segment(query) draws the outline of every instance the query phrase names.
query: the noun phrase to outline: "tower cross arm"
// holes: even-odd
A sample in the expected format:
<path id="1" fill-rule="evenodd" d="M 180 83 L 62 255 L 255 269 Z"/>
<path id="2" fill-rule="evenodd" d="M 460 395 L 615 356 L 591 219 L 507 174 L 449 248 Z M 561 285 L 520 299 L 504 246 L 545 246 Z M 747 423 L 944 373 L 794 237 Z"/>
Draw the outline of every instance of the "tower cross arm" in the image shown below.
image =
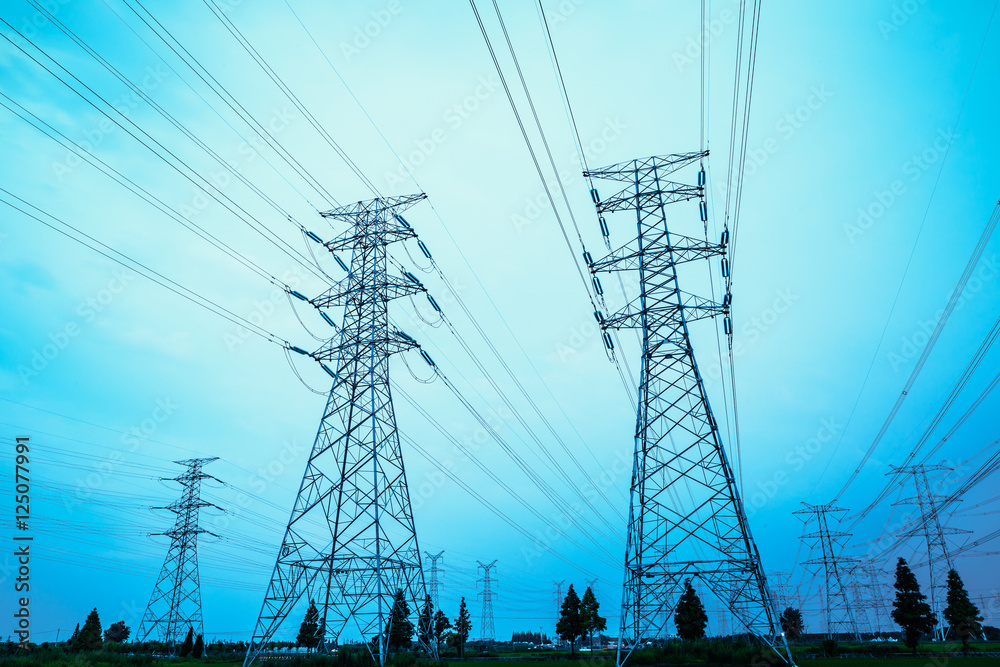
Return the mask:
<path id="1" fill-rule="evenodd" d="M 659 237 L 646 241 L 644 251 L 634 247 L 634 240 L 614 251 L 605 257 L 593 263 L 590 268 L 592 272 L 608 272 L 638 270 L 643 262 L 654 265 L 671 262 L 675 265 L 726 253 L 726 246 L 682 235 L 664 232 Z"/>

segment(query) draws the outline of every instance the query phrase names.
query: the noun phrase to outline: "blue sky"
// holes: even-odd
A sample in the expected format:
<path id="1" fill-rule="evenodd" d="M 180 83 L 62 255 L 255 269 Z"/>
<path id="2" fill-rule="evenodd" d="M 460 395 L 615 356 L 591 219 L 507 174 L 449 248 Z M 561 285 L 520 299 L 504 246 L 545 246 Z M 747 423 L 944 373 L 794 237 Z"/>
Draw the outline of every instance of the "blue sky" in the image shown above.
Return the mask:
<path id="1" fill-rule="evenodd" d="M 793 582 L 811 591 L 795 509 L 836 497 L 891 410 L 997 202 L 999 136 L 995 116 L 1000 47 L 991 1 L 940 7 L 914 2 L 765 3 L 762 13 L 734 294 L 743 484 L 767 571 L 794 571 Z M 121 619 L 136 627 L 164 554 L 170 516 L 147 509 L 173 500 L 178 488 L 156 480 L 180 469 L 169 462 L 196 455 L 221 457 L 207 470 L 228 484 L 205 492 L 230 514 L 206 513 L 202 522 L 223 538 L 200 544 L 207 634 L 246 639 L 256 614 L 325 400 L 299 383 L 281 350 L 4 206 L 1 213 L 0 419 L 5 441 L 32 436 L 34 639 L 62 637 L 96 605 L 106 624 Z M 444 609 L 454 616 L 459 595 L 470 600 L 478 632 L 475 560 L 498 560 L 497 634 L 553 626 L 552 581 L 598 579 L 603 610 L 614 619 L 620 588 L 634 412 L 604 351 L 570 254 L 532 166 L 469 6 L 462 3 L 359 2 L 348 5 L 289 0 L 352 92 L 348 91 L 284 3 L 227 3 L 225 12 L 334 138 L 384 194 L 405 194 L 419 189 L 400 169 L 399 154 L 430 199 L 406 215 L 462 299 L 591 477 L 610 472 L 603 523 L 593 536 L 613 557 L 598 557 L 561 539 L 543 554 L 408 447 L 404 450 L 422 548 L 445 552 Z M 591 166 L 699 148 L 698 4 L 543 2 Z M 2 188 L 302 348 L 318 347 L 292 310 L 320 337 L 328 328 L 313 310 L 294 306 L 270 284 L 1 108 Z M 294 218 L 327 239 L 336 232 L 315 213 L 329 205 L 272 152 L 245 143 L 251 131 L 118 0 L 53 2 L 54 15 Z M 323 281 L 213 201 L 6 41 L 0 42 L 5 94 L 142 186 L 290 285 L 311 297 L 327 289 Z M 149 10 L 339 202 L 357 201 L 371 194 L 201 2 L 147 2 Z M 855 511 L 865 507 L 929 422 L 996 318 L 1000 260 L 993 240 L 886 437 L 838 503 Z M 600 236 L 533 3 L 500 3 L 585 242 L 598 255 Z M 4 0 L 1 16 L 200 174 L 222 184 L 219 166 L 26 3 Z M 504 437 L 563 493 L 569 493 L 446 328 L 428 326 L 432 311 L 404 300 L 393 304 L 393 317 L 427 349 L 484 414 L 499 410 Z M 709 134 L 712 225 L 722 210 L 736 34 L 734 2 L 710 2 Z M 396 401 L 399 428 L 533 534 L 547 528 L 439 436 L 406 402 Z M 419 274 L 494 377 L 578 485 L 583 480 L 520 395 L 439 278 Z M 439 382 L 423 386 L 394 358 L 393 377 L 459 440 L 477 442 L 476 423 Z M 997 398 L 989 396 L 935 457 L 956 466 L 996 441 Z M 299 231 L 245 185 L 233 181 L 220 189 L 300 253 L 307 252 Z M 493 442 L 483 442 L 477 456 L 553 522 L 560 516 Z M 699 322 L 691 334 L 717 412 L 724 401 L 713 325 Z M 934 444 L 987 386 L 998 364 L 990 352 L 931 437 Z M 854 528 L 847 553 L 859 554 L 900 515 L 891 497 Z M 995 596 L 990 552 L 993 542 L 958 560 L 972 593 Z M 949 524 L 972 532 L 951 538 L 956 547 L 996 529 L 988 503 Z M 322 369 L 294 360 L 307 385 L 328 390 Z M 966 496 L 965 507 L 993 498 L 987 482 Z M 395 254 L 408 267 L 424 265 L 413 245 Z M 814 596 L 806 604 L 809 627 L 822 628 Z M 413 374 L 425 379 L 427 367 L 411 353 Z M 318 257 L 325 271 L 341 276 L 331 257 Z M 571 528 L 575 542 L 588 544 L 584 529 Z M 637 367 L 636 345 L 620 350 Z M 898 554 L 922 553 L 917 539 Z M 951 489 L 967 467 L 943 479 Z M 7 601 L 12 571 L 2 570 Z M 486 16 L 496 45 L 502 37 Z"/>

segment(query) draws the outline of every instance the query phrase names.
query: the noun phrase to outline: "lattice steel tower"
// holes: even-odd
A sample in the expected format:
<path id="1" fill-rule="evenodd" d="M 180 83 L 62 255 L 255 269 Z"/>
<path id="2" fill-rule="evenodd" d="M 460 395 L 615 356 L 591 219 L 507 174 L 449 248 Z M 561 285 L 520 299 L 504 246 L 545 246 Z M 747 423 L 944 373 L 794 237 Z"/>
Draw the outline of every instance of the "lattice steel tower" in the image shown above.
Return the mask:
<path id="1" fill-rule="evenodd" d="M 435 608 L 441 610 L 439 591 L 440 581 L 439 583 L 438 575 L 444 572 L 438 568 L 438 561 L 443 558 L 444 550 L 435 555 L 433 555 L 425 551 L 424 555 L 431 563 L 429 571 L 430 576 L 429 593 Z"/>
<path id="2" fill-rule="evenodd" d="M 487 564 L 477 561 L 479 567 L 484 569 L 484 577 L 478 581 L 483 584 L 483 588 L 480 594 L 482 601 L 482 624 L 481 629 L 482 633 L 481 640 L 491 642 L 495 641 L 495 633 L 493 607 L 494 593 L 491 585 L 497 582 L 491 578 L 491 570 L 496 567 L 497 559 Z"/>
<path id="3" fill-rule="evenodd" d="M 187 466 L 187 471 L 180 476 L 166 480 L 179 482 L 183 488 L 181 498 L 168 506 L 153 509 L 166 509 L 176 514 L 175 525 L 169 530 L 160 534 L 171 538 L 170 546 L 142 620 L 136 633 L 136 641 L 160 641 L 171 647 L 180 641 L 190 627 L 196 635 L 204 633 L 197 552 L 197 536 L 204 533 L 214 534 L 198 526 L 200 508 L 217 506 L 200 499 L 201 480 L 217 478 L 202 472 L 202 467 L 218 459 L 214 457 L 176 461 L 178 465 Z"/>
<path id="4" fill-rule="evenodd" d="M 606 317 L 599 310 L 595 315 L 605 330 L 605 344 L 612 348 L 612 339 L 607 329 L 636 328 L 642 332 L 642 360 L 625 564 L 625 577 L 618 664 L 622 664 L 636 645 L 661 633 L 676 604 L 684 578 L 701 579 L 747 628 L 790 661 L 737 486 L 694 355 L 687 328 L 692 321 L 728 314 L 729 296 L 720 304 L 679 290 L 677 267 L 683 263 L 721 256 L 725 268 L 727 239 L 714 243 L 678 233 L 678 224 L 667 225 L 666 207 L 670 204 L 704 198 L 703 171 L 696 186 L 666 180 L 670 175 L 705 158 L 705 152 L 633 160 L 584 173 L 587 177 L 622 182 L 623 189 L 603 201 L 592 191 L 605 236 L 609 229 L 604 214 L 627 212 L 635 214 L 638 237 L 596 262 L 585 253 L 598 295 L 603 294 L 597 272 L 638 271 L 640 294 L 619 312 Z M 692 214 L 692 229 L 701 229 Z"/>
<path id="5" fill-rule="evenodd" d="M 389 383 L 389 356 L 418 347 L 411 337 L 389 327 L 388 301 L 426 290 L 415 278 L 391 276 L 387 271 L 387 245 L 416 236 L 400 213 L 426 197 L 422 194 L 365 201 L 322 213 L 324 217 L 349 223 L 351 228 L 323 245 L 332 253 L 351 253 L 349 275 L 310 303 L 320 309 L 344 306 L 343 322 L 337 336 L 310 356 L 321 362 L 336 362 L 333 384 L 245 660 L 247 666 L 263 651 L 299 599 L 316 601 L 324 636 L 318 650 L 329 651 L 349 624 L 352 633 L 359 633 L 377 663 L 384 665 L 394 594 L 401 589 L 413 615 L 417 613 L 425 597 L 425 586 Z"/>
<path id="6" fill-rule="evenodd" d="M 839 540 L 849 537 L 847 533 L 830 531 L 827 515 L 840 513 L 848 510 L 830 505 L 812 505 L 802 502 L 805 508 L 792 513 L 807 516 L 804 520 L 806 526 L 814 517 L 817 523 L 817 531 L 801 536 L 801 540 L 815 540 L 811 547 L 819 547 L 821 557 L 805 561 L 803 565 L 822 565 L 825 582 L 825 606 L 828 638 L 833 638 L 839 627 L 842 632 L 851 634 L 856 641 L 861 641 L 856 619 L 842 577 L 843 565 L 854 566 L 857 560 L 841 556 L 837 552 L 836 547 Z"/>
<path id="7" fill-rule="evenodd" d="M 901 500 L 895 504 L 913 504 L 918 505 L 921 517 L 920 528 L 915 534 L 922 534 L 925 538 L 928 555 L 929 593 L 931 609 L 938 620 L 934 632 L 937 641 L 944 641 L 949 628 L 941 612 L 941 602 L 946 596 L 947 572 L 954 568 L 952 556 L 945 538 L 945 534 L 961 534 L 969 531 L 943 526 L 941 520 L 939 502 L 946 499 L 933 493 L 927 474 L 930 471 L 947 471 L 952 470 L 941 464 L 933 465 L 922 464 L 902 467 L 890 466 L 893 470 L 889 474 L 910 474 L 913 479 L 917 496 Z"/>

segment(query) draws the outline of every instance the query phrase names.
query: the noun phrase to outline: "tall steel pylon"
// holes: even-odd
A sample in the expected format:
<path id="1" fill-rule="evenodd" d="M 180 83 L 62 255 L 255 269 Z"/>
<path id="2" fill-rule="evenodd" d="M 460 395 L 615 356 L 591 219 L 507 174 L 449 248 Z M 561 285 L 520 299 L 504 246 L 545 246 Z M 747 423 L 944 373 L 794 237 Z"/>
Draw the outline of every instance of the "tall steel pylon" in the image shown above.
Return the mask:
<path id="1" fill-rule="evenodd" d="M 497 559 L 487 564 L 477 561 L 479 567 L 484 569 L 484 577 L 478 581 L 483 584 L 483 588 L 480 594 L 482 601 L 482 620 L 481 631 L 482 633 L 481 640 L 491 642 L 495 641 L 495 632 L 493 608 L 493 602 L 495 593 L 492 589 L 492 585 L 497 581 L 491 578 L 491 571 L 496 567 Z"/>
<path id="2" fill-rule="evenodd" d="M 666 177 L 705 158 L 705 152 L 638 159 L 586 172 L 586 177 L 618 181 L 624 189 L 603 200 L 592 190 L 603 233 L 608 236 L 607 213 L 630 212 L 635 215 L 638 237 L 596 262 L 585 252 L 598 296 L 603 294 L 597 272 L 638 271 L 640 294 L 619 312 L 606 317 L 600 310 L 594 314 L 605 331 L 605 345 L 614 348 L 608 329 L 636 328 L 642 332 L 641 370 L 625 562 L 625 578 L 617 663 L 621 665 L 638 644 L 659 634 L 673 610 L 685 579 L 700 579 L 746 628 L 791 662 L 731 466 L 692 349 L 688 328 L 692 321 L 723 315 L 729 332 L 729 296 L 720 304 L 679 290 L 677 266 L 685 263 L 720 256 L 727 276 L 726 237 L 715 243 L 678 233 L 684 223 L 667 225 L 667 205 L 704 198 L 703 171 L 696 186 L 673 182 Z M 697 216 L 691 215 L 691 230 L 701 231 Z"/>
<path id="3" fill-rule="evenodd" d="M 941 610 L 941 603 L 946 597 L 947 572 L 954 568 L 953 560 L 945 538 L 945 534 L 962 534 L 970 531 L 942 526 L 938 502 L 945 499 L 932 492 L 927 473 L 934 471 L 950 471 L 951 469 L 941 464 L 933 465 L 921 464 L 903 467 L 889 466 L 893 470 L 889 474 L 899 475 L 908 474 L 912 476 L 917 496 L 901 500 L 895 504 L 913 504 L 918 505 L 921 517 L 920 529 L 915 533 L 924 535 L 927 546 L 930 606 L 938 622 L 934 630 L 937 641 L 944 641 L 948 633 L 948 627 Z"/>
<path id="4" fill-rule="evenodd" d="M 846 574 L 844 566 L 853 567 L 857 560 L 838 555 L 836 548 L 838 541 L 849 537 L 848 533 L 830 531 L 828 515 L 835 515 L 848 510 L 830 505 L 813 505 L 802 503 L 806 507 L 792 514 L 806 515 L 805 526 L 815 517 L 817 524 L 817 531 L 801 536 L 801 540 L 815 540 L 811 547 L 819 546 L 821 557 L 804 561 L 804 565 L 822 566 L 825 579 L 825 607 L 828 638 L 833 638 L 838 631 L 851 634 L 855 640 L 860 641 L 860 635 L 854 612 L 841 573 Z"/>
<path id="5" fill-rule="evenodd" d="M 202 507 L 218 507 L 200 498 L 201 482 L 206 479 L 217 479 L 201 471 L 203 467 L 218 459 L 214 457 L 176 461 L 177 465 L 187 466 L 185 474 L 163 481 L 176 481 L 184 487 L 181 497 L 171 505 L 153 509 L 164 509 L 176 513 L 174 527 L 161 534 L 171 538 L 170 546 L 142 620 L 136 633 L 136 641 L 160 641 L 171 647 L 179 642 L 189 628 L 193 628 L 195 635 L 204 635 L 204 629 L 197 552 L 197 536 L 204 533 L 215 535 L 199 527 L 199 512 Z"/>
<path id="6" fill-rule="evenodd" d="M 881 579 L 879 568 L 872 562 L 867 562 L 858 565 L 849 572 L 850 581 L 848 585 L 852 593 L 853 601 L 852 607 L 859 612 L 858 616 L 865 621 L 864 627 L 873 634 L 879 634 L 888 625 L 892 625 L 888 621 L 884 591 L 884 585 Z"/>
<path id="7" fill-rule="evenodd" d="M 425 551 L 423 556 L 431 562 L 429 571 L 430 577 L 430 581 L 428 586 L 430 595 L 435 609 L 441 610 L 439 590 L 440 583 L 438 578 L 439 574 L 443 574 L 443 570 L 439 569 L 438 565 L 438 561 L 443 558 L 444 550 L 435 555 L 433 555 Z"/>
<path id="8" fill-rule="evenodd" d="M 330 651 L 346 628 L 359 635 L 379 666 L 385 662 L 394 594 L 401 589 L 412 613 L 417 614 L 425 596 L 425 585 L 389 382 L 389 356 L 418 347 L 411 337 L 389 326 L 388 301 L 427 290 L 415 279 L 399 277 L 387 273 L 387 245 L 416 237 L 401 213 L 426 197 L 422 194 L 375 199 L 337 208 L 321 214 L 326 218 L 351 224 L 349 230 L 322 244 L 336 257 L 338 252 L 350 253 L 349 275 L 311 302 L 331 322 L 322 309 L 343 306 L 343 321 L 337 335 L 310 356 L 322 362 L 335 362 L 335 372 L 324 365 L 334 380 L 244 663 L 249 666 L 262 652 L 299 600 L 314 600 L 319 610 L 323 637 L 318 650 Z"/>

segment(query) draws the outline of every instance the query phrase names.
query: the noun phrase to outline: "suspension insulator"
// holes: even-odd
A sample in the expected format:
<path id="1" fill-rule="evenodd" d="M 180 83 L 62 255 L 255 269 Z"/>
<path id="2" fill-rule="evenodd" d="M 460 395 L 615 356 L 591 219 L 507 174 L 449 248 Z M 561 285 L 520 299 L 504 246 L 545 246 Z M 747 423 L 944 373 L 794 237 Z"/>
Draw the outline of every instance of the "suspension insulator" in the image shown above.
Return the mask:
<path id="1" fill-rule="evenodd" d="M 414 341 L 414 339 L 401 330 L 396 330 L 396 335 L 405 340 L 412 342 Z"/>
<path id="2" fill-rule="evenodd" d="M 308 301 L 308 298 L 306 296 L 295 290 L 289 290 L 289 294 L 303 301 Z"/>
<path id="3" fill-rule="evenodd" d="M 430 356 L 426 351 L 422 350 L 421 349 L 421 354 L 427 364 L 433 367 L 435 366 L 435 364 Z"/>
<path id="4" fill-rule="evenodd" d="M 320 364 L 323 369 L 331 378 L 336 379 L 337 377 L 335 373 L 325 364 L 322 363 Z"/>
<path id="5" fill-rule="evenodd" d="M 602 311 L 598 310 L 593 313 L 595 314 L 594 315 L 596 320 L 599 324 L 603 324 L 604 320 L 604 317 Z"/>
<path id="6" fill-rule="evenodd" d="M 589 266 L 593 264 L 593 260 L 591 255 L 588 251 L 584 250 L 583 254 L 583 258 L 586 264 Z"/>
<path id="7" fill-rule="evenodd" d="M 345 272 L 349 272 L 349 268 L 348 267 L 343 261 L 340 257 L 335 255 L 335 259 L 338 264 Z"/>
<path id="8" fill-rule="evenodd" d="M 614 348 L 613 340 L 611 336 L 608 332 L 604 332 L 603 338 L 605 345 L 608 350 L 613 350 Z"/>
<path id="9" fill-rule="evenodd" d="M 732 297 L 731 293 L 727 293 L 724 297 L 723 302 L 723 307 L 728 308 L 731 306 L 732 301 Z"/>
<path id="10" fill-rule="evenodd" d="M 599 219 L 601 231 L 604 237 L 609 237 L 609 229 L 605 217 L 600 217 Z"/>
<path id="11" fill-rule="evenodd" d="M 595 291 L 599 296 L 603 294 L 603 289 L 600 281 L 598 277 L 594 276 L 592 280 Z"/>
<path id="12" fill-rule="evenodd" d="M 434 298 L 434 297 L 429 294 L 427 296 L 429 302 L 436 311 L 441 312 L 441 308 L 440 307 Z"/>
<path id="13" fill-rule="evenodd" d="M 708 218 L 707 202 L 703 200 L 699 202 L 699 210 L 700 218 L 702 222 L 706 222 Z"/>
<path id="14" fill-rule="evenodd" d="M 318 243 L 322 244 L 322 241 L 320 237 L 314 233 L 310 231 L 306 231 L 306 235 L 315 242 Z"/>
<path id="15" fill-rule="evenodd" d="M 706 171 L 702 168 L 698 173 L 698 186 L 703 187 L 706 182 Z"/>
<path id="16" fill-rule="evenodd" d="M 733 331 L 731 318 L 728 316 L 724 318 L 724 331 L 726 335 L 732 335 Z"/>
<path id="17" fill-rule="evenodd" d="M 430 259 L 432 256 L 429 250 L 423 241 L 418 241 L 418 246 L 419 248 L 426 258 Z"/>
<path id="18" fill-rule="evenodd" d="M 331 326 L 336 327 L 335 323 L 334 322 L 325 312 L 321 311 L 320 312 L 321 317 Z"/>
<path id="19" fill-rule="evenodd" d="M 308 356 L 309 354 L 307 351 L 300 348 L 296 346 L 289 346 L 288 350 L 289 349 L 292 351 L 299 353 L 299 354 Z"/>
<path id="20" fill-rule="evenodd" d="M 729 262 L 727 258 L 723 258 L 721 261 L 721 269 L 723 278 L 729 278 Z"/>
<path id="21" fill-rule="evenodd" d="M 598 192 L 596 188 L 592 188 L 590 191 L 591 196 L 594 203 L 596 204 L 600 203 L 600 198 Z"/>
<path id="22" fill-rule="evenodd" d="M 418 284 L 420 284 L 419 280 L 415 277 L 415 275 L 410 272 L 406 271 L 403 275 L 409 280 L 413 283 Z"/>
<path id="23" fill-rule="evenodd" d="M 395 219 L 404 227 L 408 229 L 412 226 L 406 221 L 404 217 L 398 214 L 397 214 L 393 216 L 395 217 Z"/>
<path id="24" fill-rule="evenodd" d="M 720 245 L 727 246 L 729 242 L 730 234 L 727 227 L 722 233 L 720 239 Z"/>

